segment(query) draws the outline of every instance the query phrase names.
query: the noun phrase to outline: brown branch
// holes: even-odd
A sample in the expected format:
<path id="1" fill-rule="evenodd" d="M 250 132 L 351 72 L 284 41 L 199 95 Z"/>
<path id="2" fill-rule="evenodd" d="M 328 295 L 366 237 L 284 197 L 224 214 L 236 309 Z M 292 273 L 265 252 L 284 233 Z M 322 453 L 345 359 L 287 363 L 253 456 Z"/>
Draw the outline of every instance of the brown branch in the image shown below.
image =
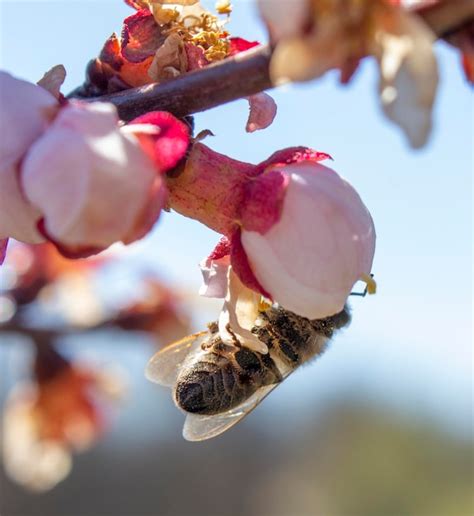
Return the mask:
<path id="1" fill-rule="evenodd" d="M 171 81 L 160 84 L 153 84 L 99 97 L 84 99 L 90 101 L 105 101 L 113 103 L 117 107 L 121 120 L 128 121 L 149 111 L 158 110 L 168 111 L 179 117 L 193 114 L 269 89 L 273 87 L 269 76 L 270 48 L 266 46 L 253 49 L 200 70 L 187 73 Z M 416 11 L 432 29 L 439 38 L 444 38 L 474 22 L 474 0 L 451 0 L 430 5 Z M 79 96 L 73 92 L 70 97 Z"/>
<path id="2" fill-rule="evenodd" d="M 30 338 L 32 341 L 40 343 L 50 343 L 61 337 L 71 335 L 81 335 L 87 333 L 104 329 L 112 329 L 116 327 L 113 323 L 109 321 L 90 327 L 73 327 L 75 326 L 66 327 L 46 328 L 29 326 L 20 319 L 15 317 L 10 321 L 0 324 L 0 334 L 5 333 L 19 334 Z"/>

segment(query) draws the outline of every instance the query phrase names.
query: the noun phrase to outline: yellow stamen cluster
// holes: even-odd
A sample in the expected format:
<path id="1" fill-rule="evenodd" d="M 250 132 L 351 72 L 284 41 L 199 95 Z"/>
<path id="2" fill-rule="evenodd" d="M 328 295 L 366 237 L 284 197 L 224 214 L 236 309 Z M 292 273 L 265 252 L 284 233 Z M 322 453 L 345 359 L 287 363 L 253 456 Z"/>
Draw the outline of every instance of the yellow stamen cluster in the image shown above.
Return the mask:
<path id="1" fill-rule="evenodd" d="M 168 6 L 164 7 L 161 3 L 156 3 L 150 0 L 150 7 L 158 24 L 164 27 L 164 34 L 178 33 L 185 42 L 191 43 L 202 48 L 208 61 L 216 61 L 221 60 L 227 57 L 230 49 L 229 34 L 222 29 L 224 23 L 220 21 L 216 16 L 209 12 L 196 10 L 193 12 L 194 4 L 190 13 L 187 13 L 187 8 L 172 7 Z M 222 0 L 215 6 L 219 14 L 229 14 L 233 10 L 229 0 Z M 199 1 L 196 5 L 199 7 Z"/>

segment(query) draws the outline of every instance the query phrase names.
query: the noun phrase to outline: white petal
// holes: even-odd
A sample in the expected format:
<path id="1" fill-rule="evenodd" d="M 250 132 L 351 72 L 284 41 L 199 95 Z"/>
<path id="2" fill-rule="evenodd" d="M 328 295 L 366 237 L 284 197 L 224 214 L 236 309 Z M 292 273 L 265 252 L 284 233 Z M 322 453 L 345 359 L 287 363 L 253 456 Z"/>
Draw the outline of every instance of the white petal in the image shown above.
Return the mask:
<path id="1" fill-rule="evenodd" d="M 219 298 L 225 298 L 227 294 L 228 275 L 228 271 L 230 264 L 230 256 L 226 256 L 218 260 L 207 259 L 202 261 L 199 265 L 203 276 L 203 283 L 200 288 L 199 295 L 204 297 Z"/>
<path id="2" fill-rule="evenodd" d="M 431 130 L 432 118 L 432 109 L 438 85 L 438 72 L 436 59 L 433 49 L 434 35 L 426 25 L 414 15 L 399 10 L 397 24 L 389 26 L 391 31 L 380 29 L 376 37 L 377 45 L 374 53 L 378 59 L 380 68 L 380 96 L 384 112 L 391 120 L 403 129 L 412 147 L 417 148 L 422 147 L 427 141 Z"/>
<path id="3" fill-rule="evenodd" d="M 259 313 L 259 309 L 260 295 L 249 289 L 242 284 L 230 266 L 228 275 L 229 281 L 229 286 L 227 296 L 219 318 L 219 332 L 222 339 L 226 344 L 233 345 L 235 342 L 234 335 L 245 346 L 257 352 L 264 354 L 268 353 L 268 349 L 266 345 L 257 338 L 250 330 L 254 325 Z"/>

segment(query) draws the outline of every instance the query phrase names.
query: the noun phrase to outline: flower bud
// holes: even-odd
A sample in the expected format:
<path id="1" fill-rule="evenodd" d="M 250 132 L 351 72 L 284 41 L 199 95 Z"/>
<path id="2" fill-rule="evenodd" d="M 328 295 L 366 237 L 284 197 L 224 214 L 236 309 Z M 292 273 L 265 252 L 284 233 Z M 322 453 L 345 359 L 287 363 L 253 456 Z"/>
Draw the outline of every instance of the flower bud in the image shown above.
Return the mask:
<path id="1" fill-rule="evenodd" d="M 313 161 L 303 161 L 268 170 L 254 181 L 265 180 L 265 175 L 277 171 L 285 178 L 280 183 L 285 190 L 279 219 L 268 228 L 259 224 L 249 230 L 244 225 L 241 231 L 241 242 L 252 270 L 257 280 L 273 299 L 286 309 L 311 319 L 326 317 L 342 310 L 354 284 L 365 275 L 370 274 L 375 248 L 375 230 L 371 216 L 354 188 L 331 169 Z M 280 203 L 282 191 L 272 189 L 265 203 L 272 204 L 271 196 L 277 196 Z M 261 213 L 269 212 L 262 204 Z M 260 204 L 263 196 L 259 195 L 258 199 Z"/>
<path id="2" fill-rule="evenodd" d="M 23 194 L 18 175 L 18 168 L 21 161 L 29 147 L 43 132 L 47 126 L 49 118 L 49 113 L 58 107 L 58 103 L 54 96 L 41 87 L 25 81 L 17 79 L 5 72 L 0 72 L 0 132 L 2 136 L 0 140 L 0 239 L 11 237 L 30 243 L 37 243 L 44 240 L 36 228 L 36 223 L 40 216 L 39 212 L 27 202 Z"/>
<path id="3" fill-rule="evenodd" d="M 142 236 L 157 219 L 166 197 L 166 192 L 161 176 L 155 169 L 153 162 L 143 151 L 138 139 L 132 132 L 119 130 L 116 109 L 111 104 L 99 103 L 89 104 L 73 102 L 62 109 L 45 134 L 31 146 L 22 167 L 21 180 L 26 197 L 43 215 L 43 232 L 66 254 L 73 256 L 87 255 L 104 249 L 117 241 L 130 242 Z"/>

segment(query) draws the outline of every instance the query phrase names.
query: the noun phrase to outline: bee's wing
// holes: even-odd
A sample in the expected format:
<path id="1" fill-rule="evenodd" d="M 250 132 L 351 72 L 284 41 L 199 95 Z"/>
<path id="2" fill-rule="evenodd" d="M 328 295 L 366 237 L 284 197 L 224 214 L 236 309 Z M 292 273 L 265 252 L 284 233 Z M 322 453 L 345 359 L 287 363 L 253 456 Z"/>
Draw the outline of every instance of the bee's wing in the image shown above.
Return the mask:
<path id="1" fill-rule="evenodd" d="M 260 402 L 278 386 L 281 382 L 269 385 L 260 388 L 246 400 L 236 407 L 220 414 L 212 415 L 187 414 L 183 429 L 183 437 L 189 441 L 203 441 L 217 436 L 224 432 L 240 421 L 256 408 Z M 282 375 L 284 380 L 292 371 L 288 370 Z"/>
<path id="2" fill-rule="evenodd" d="M 202 332 L 190 335 L 172 344 L 157 352 L 150 360 L 147 365 L 145 373 L 146 377 L 151 381 L 167 387 L 172 387 L 175 385 L 180 369 L 183 362 L 191 351 L 198 348 L 208 336 L 208 331 Z"/>

